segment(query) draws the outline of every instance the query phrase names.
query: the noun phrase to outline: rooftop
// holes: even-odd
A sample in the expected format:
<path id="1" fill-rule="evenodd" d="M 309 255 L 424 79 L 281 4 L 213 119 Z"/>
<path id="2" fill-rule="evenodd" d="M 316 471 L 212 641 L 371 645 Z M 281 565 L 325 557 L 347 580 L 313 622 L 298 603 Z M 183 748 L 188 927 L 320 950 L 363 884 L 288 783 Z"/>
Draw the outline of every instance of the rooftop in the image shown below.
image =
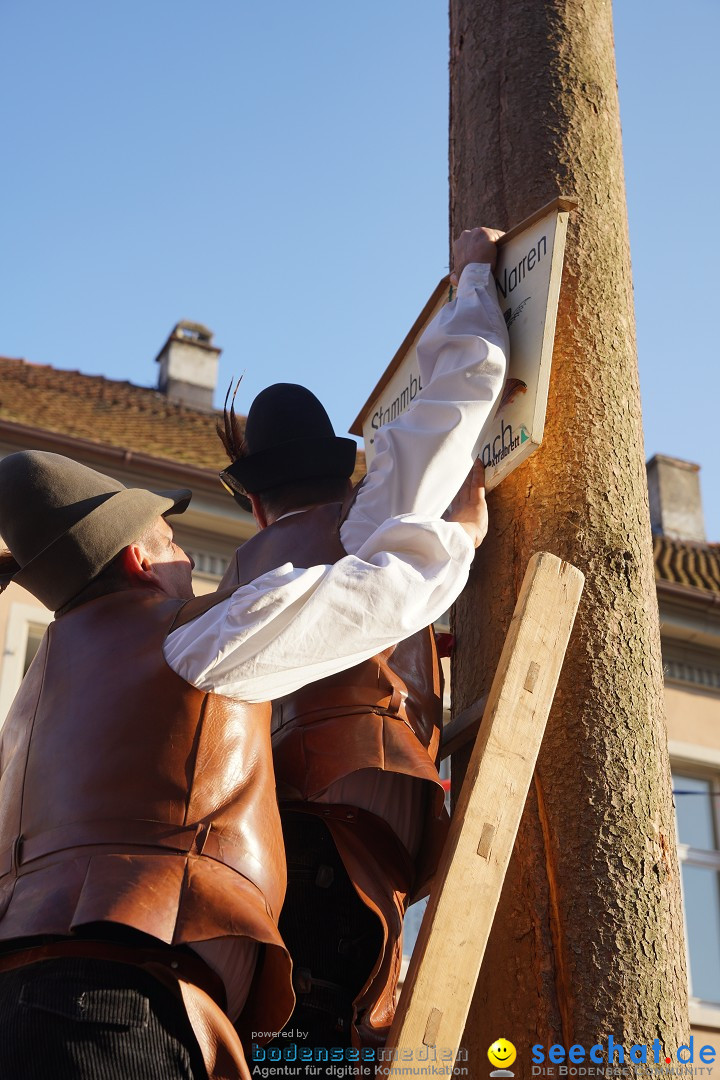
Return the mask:
<path id="1" fill-rule="evenodd" d="M 662 535 L 653 536 L 654 548 L 655 578 L 659 581 L 664 581 L 720 594 L 720 544 L 673 539 Z"/>
<path id="2" fill-rule="evenodd" d="M 157 390 L 96 376 L 0 357 L 0 419 L 151 456 L 189 464 L 217 472 L 225 466 L 227 459 L 215 431 L 215 416 L 172 401 Z"/>
<path id="3" fill-rule="evenodd" d="M 229 463 L 216 432 L 216 417 L 221 414 L 199 409 L 171 400 L 157 389 L 32 363 L 19 359 L 0 357 L 0 421 L 15 423 L 121 450 L 188 465 L 216 474 Z M 364 471 L 364 455 L 360 451 L 355 476 L 357 480 Z"/>

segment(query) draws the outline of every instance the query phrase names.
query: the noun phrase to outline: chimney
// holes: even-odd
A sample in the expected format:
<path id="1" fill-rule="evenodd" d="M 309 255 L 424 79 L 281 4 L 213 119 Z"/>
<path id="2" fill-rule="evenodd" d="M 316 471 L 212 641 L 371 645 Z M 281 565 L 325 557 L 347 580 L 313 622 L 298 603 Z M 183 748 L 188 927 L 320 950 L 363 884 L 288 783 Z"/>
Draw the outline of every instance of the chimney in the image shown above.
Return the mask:
<path id="1" fill-rule="evenodd" d="M 222 350 L 212 344 L 213 332 L 201 324 L 183 320 L 177 323 L 156 359 L 160 366 L 157 388 L 171 400 L 194 408 L 212 410 L 218 370 L 218 360 Z"/>
<path id="2" fill-rule="evenodd" d="M 647 462 L 647 472 L 652 534 L 660 534 L 672 539 L 706 542 L 699 478 L 700 465 L 657 453 Z"/>

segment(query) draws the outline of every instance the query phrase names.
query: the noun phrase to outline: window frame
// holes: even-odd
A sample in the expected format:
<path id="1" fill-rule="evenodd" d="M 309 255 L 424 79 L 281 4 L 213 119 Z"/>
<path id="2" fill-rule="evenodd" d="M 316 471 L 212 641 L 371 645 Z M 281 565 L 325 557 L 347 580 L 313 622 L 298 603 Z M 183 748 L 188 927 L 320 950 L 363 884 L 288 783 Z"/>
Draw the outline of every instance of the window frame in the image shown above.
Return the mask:
<path id="1" fill-rule="evenodd" d="M 31 625 L 47 627 L 54 619 L 54 615 L 46 607 L 16 601 L 10 604 L 7 619 L 2 661 L 0 672 L 0 730 L 3 725 L 13 701 L 22 681 Z"/>
<path id="2" fill-rule="evenodd" d="M 720 875 L 720 749 L 670 740 L 669 747 L 672 771 L 702 780 L 711 781 L 712 816 L 715 832 L 716 851 L 710 852 L 680 842 L 677 827 L 677 810 L 675 805 L 676 844 L 681 873 L 680 879 L 683 908 L 683 931 L 686 949 L 690 1022 L 695 1026 L 720 1029 L 720 1002 L 709 1002 L 692 994 L 691 981 L 691 961 L 685 915 L 685 893 L 682 871 L 683 864 L 714 870 Z M 720 898 L 718 904 L 718 917 L 720 920 Z"/>

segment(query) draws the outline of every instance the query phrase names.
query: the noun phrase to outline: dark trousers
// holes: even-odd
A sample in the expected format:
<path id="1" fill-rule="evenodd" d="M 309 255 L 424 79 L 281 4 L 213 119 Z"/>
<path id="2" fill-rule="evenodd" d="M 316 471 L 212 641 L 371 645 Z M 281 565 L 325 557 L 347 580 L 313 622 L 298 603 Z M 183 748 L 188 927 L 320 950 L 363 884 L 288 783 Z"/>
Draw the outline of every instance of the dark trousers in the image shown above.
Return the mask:
<path id="1" fill-rule="evenodd" d="M 352 1002 L 366 981 L 382 947 L 382 928 L 377 916 L 364 905 L 356 893 L 325 824 L 316 816 L 281 809 L 281 814 L 288 867 L 287 893 L 279 922 L 279 928 L 293 960 L 293 981 L 298 1003 L 285 1028 L 307 1033 L 304 1039 L 279 1039 L 270 1045 L 282 1050 L 293 1040 L 300 1047 L 344 1048 L 351 1046 Z M 337 1076 L 337 1064 L 329 1071 L 317 1062 L 305 1073 L 297 1061 L 291 1067 L 301 1069 L 294 1076 Z"/>
<path id="2" fill-rule="evenodd" d="M 0 973 L 0 1077 L 4 1080 L 192 1080 L 208 1080 L 204 1064 L 181 1000 L 162 984 L 136 966 L 102 960 L 74 957 L 52 959 Z"/>

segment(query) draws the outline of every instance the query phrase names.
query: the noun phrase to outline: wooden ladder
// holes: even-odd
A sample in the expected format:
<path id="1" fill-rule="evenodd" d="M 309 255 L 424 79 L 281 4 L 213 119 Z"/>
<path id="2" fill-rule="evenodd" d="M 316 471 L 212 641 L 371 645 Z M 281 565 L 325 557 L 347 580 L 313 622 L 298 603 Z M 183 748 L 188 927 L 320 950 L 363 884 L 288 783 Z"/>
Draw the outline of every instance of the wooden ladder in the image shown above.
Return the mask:
<path id="1" fill-rule="evenodd" d="M 409 1063 L 427 1058 L 430 1046 L 457 1054 L 475 987 L 583 587 L 585 577 L 578 569 L 549 553 L 537 553 L 530 560 L 489 694 L 446 726 L 443 756 L 457 748 L 479 729 L 398 1006 L 380 1075 L 398 1078 L 406 1076 Z M 443 1056 L 443 1063 L 452 1073 L 452 1063 Z"/>

